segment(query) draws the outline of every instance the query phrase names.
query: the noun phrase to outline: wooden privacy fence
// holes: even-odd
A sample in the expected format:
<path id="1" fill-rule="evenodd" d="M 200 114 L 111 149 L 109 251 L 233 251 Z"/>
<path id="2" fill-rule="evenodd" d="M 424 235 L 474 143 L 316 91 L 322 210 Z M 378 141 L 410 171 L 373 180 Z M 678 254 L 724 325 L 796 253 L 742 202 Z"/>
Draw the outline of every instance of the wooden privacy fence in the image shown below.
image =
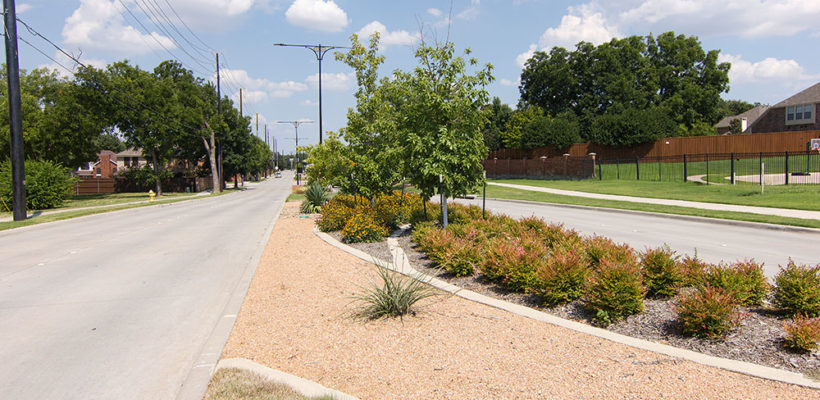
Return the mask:
<path id="1" fill-rule="evenodd" d="M 553 157 L 560 156 L 565 153 L 575 156 L 583 156 L 592 153 L 596 153 L 598 157 L 609 159 L 627 159 L 631 158 L 681 156 L 685 154 L 725 153 L 796 152 L 806 151 L 806 145 L 813 138 L 820 138 L 820 130 L 808 131 L 764 133 L 720 136 L 678 137 L 661 139 L 654 142 L 632 147 L 618 148 L 589 143 L 577 144 L 572 145 L 568 150 L 559 150 L 549 147 L 541 147 L 530 150 L 508 149 L 493 151 L 489 153 L 488 160 L 509 158 L 514 159 L 535 159 L 542 156 Z"/>
<path id="2" fill-rule="evenodd" d="M 483 161 L 483 165 L 488 177 L 493 178 L 520 178 L 543 179 L 576 179 L 591 178 L 596 176 L 595 156 L 560 156 L 558 157 L 541 157 L 533 159 L 492 159 Z"/>
<path id="3" fill-rule="evenodd" d="M 75 180 L 74 189 L 74 195 L 90 195 L 104 193 L 116 193 L 116 181 L 112 178 L 81 177 L 79 177 Z"/>

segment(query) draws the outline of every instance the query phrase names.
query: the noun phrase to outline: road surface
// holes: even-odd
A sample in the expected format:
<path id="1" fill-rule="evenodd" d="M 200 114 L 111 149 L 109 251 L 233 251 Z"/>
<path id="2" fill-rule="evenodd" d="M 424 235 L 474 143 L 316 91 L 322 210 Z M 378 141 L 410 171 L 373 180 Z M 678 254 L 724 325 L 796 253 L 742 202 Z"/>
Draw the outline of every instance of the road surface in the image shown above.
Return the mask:
<path id="1" fill-rule="evenodd" d="M 96 215 L 0 233 L 0 362 L 0 399 L 173 399 L 182 393 L 204 393 L 203 378 L 183 389 L 183 383 L 200 368 L 199 376 L 207 376 L 210 366 L 201 364 L 203 359 L 214 358 L 219 354 L 201 354 L 213 350 L 215 326 L 227 317 L 223 315 L 231 298 L 243 297 L 247 279 L 252 273 L 272 223 L 290 190 L 290 174 L 282 178 L 268 180 L 238 193 L 171 204 Z M 219 334 L 225 336 L 215 343 L 223 343 L 227 336 L 224 327 Z"/>
<path id="2" fill-rule="evenodd" d="M 786 265 L 790 256 L 795 262 L 814 265 L 820 263 L 820 231 L 813 233 L 775 230 L 759 227 L 732 225 L 703 219 L 696 221 L 646 213 L 629 213 L 604 209 L 567 207 L 555 205 L 495 200 L 487 200 L 487 209 L 517 218 L 535 215 L 548 221 L 561 223 L 586 235 L 596 234 L 608 237 L 619 243 L 627 243 L 639 251 L 648 246 L 655 247 L 667 244 L 679 254 L 693 254 L 697 252 L 698 257 L 710 262 L 731 261 L 752 257 L 759 262 L 763 262 L 766 275 L 772 279 L 779 270 L 778 265 Z M 473 200 L 457 200 L 481 206 L 481 198 Z"/>

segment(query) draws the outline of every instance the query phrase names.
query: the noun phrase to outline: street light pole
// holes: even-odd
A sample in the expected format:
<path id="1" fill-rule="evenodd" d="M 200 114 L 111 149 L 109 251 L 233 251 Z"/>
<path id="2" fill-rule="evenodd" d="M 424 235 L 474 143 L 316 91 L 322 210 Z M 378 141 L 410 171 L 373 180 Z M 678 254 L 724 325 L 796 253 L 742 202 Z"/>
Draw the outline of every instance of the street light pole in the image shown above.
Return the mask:
<path id="1" fill-rule="evenodd" d="M 296 121 L 278 121 L 276 123 L 289 124 L 293 125 L 295 132 L 295 141 L 296 141 L 295 145 L 296 147 L 295 151 L 297 174 L 296 172 L 297 181 L 297 185 L 301 184 L 300 183 L 300 175 L 299 171 L 300 165 L 299 159 L 298 142 L 298 129 L 299 125 L 307 123 L 312 123 L 315 121 L 309 120 L 300 120 Z"/>
<path id="2" fill-rule="evenodd" d="M 323 128 L 322 121 L 323 123 L 322 112 L 322 61 L 326 53 L 331 50 L 338 49 L 346 49 L 351 47 L 341 46 L 324 46 L 320 44 L 316 45 L 290 44 L 278 43 L 274 43 L 274 46 L 289 47 L 300 47 L 312 50 L 317 59 L 319 73 L 318 77 L 319 119 L 319 144 L 323 143 Z"/>

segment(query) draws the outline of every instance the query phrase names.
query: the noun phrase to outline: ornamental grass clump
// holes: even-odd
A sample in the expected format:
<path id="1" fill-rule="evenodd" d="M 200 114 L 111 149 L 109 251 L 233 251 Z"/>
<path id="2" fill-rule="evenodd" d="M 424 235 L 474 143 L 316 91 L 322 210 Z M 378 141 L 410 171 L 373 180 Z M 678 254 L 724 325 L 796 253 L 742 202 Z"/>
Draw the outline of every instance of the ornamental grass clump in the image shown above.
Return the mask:
<path id="1" fill-rule="evenodd" d="M 796 352 L 807 353 L 817 349 L 820 344 L 820 319 L 816 318 L 810 318 L 800 314 L 796 314 L 792 321 L 783 325 L 786 335 L 784 342 L 786 347 Z"/>
<path id="2" fill-rule="evenodd" d="M 811 317 L 820 317 L 820 264 L 813 267 L 805 265 L 796 265 L 791 259 L 785 268 L 783 266 L 775 278 L 775 287 L 773 291 L 773 303 L 780 311 L 790 316 L 801 314 Z"/>
<path id="3" fill-rule="evenodd" d="M 590 270 L 588 266 L 589 262 L 585 252 L 581 247 L 577 246 L 570 248 L 563 248 L 552 252 L 545 262 L 537 265 L 535 270 L 536 280 L 534 292 L 540 296 L 546 306 L 551 306 L 572 301 L 579 298 L 583 295 L 588 274 Z"/>
<path id="4" fill-rule="evenodd" d="M 754 306 L 761 305 L 763 300 L 769 292 L 770 286 L 763 272 L 763 264 L 759 264 L 751 260 L 746 260 L 741 262 L 736 262 L 730 265 L 725 264 L 709 266 L 705 271 L 703 284 L 722 289 L 731 295 L 736 299 L 738 304 L 749 306 Z"/>
<path id="5" fill-rule="evenodd" d="M 321 208 L 330 198 L 330 193 L 325 186 L 318 182 L 313 182 L 307 189 L 305 193 L 305 198 L 300 207 L 300 212 L 307 214 L 311 214 L 321 212 Z"/>
<path id="6" fill-rule="evenodd" d="M 605 326 L 626 316 L 639 313 L 644 310 L 643 298 L 646 292 L 643 282 L 639 266 L 633 263 L 625 263 L 603 259 L 597 270 L 588 279 L 586 292 L 583 298 L 585 306 L 593 315 L 593 322 Z"/>
<path id="7" fill-rule="evenodd" d="M 356 212 L 345 225 L 342 231 L 342 242 L 347 243 L 374 242 L 382 240 L 388 233 L 387 229 L 381 225 L 369 212 Z"/>
<path id="8" fill-rule="evenodd" d="M 415 315 L 414 305 L 421 300 L 434 296 L 438 294 L 433 287 L 422 281 L 406 277 L 390 270 L 384 266 L 377 264 L 379 282 L 374 282 L 370 288 L 363 288 L 362 293 L 353 297 L 363 304 L 354 315 L 361 318 L 376 319 L 384 317 L 402 317 L 408 314 Z"/>
<path id="9" fill-rule="evenodd" d="M 655 297 L 668 297 L 676 294 L 684 281 L 684 276 L 678 262 L 678 257 L 668 246 L 664 246 L 654 249 L 648 248 L 640 254 L 640 265 L 648 295 Z"/>
<path id="10" fill-rule="evenodd" d="M 681 295 L 675 308 L 678 315 L 677 319 L 682 333 L 695 337 L 716 338 L 724 337 L 728 332 L 739 324 L 741 316 L 736 310 L 738 303 L 737 299 L 732 292 L 706 284 L 692 293 Z"/>

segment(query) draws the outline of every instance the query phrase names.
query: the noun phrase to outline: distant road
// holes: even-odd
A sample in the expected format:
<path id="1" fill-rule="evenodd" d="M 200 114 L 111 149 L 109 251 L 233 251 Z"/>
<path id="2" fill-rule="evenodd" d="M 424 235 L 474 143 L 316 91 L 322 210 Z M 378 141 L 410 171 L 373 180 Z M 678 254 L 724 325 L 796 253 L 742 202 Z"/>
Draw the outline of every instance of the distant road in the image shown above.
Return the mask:
<path id="1" fill-rule="evenodd" d="M 694 254 L 696 250 L 698 257 L 710 262 L 729 261 L 753 257 L 756 261 L 765 263 L 765 273 L 771 278 L 779 271 L 778 264 L 786 265 L 790 256 L 795 262 L 814 265 L 820 262 L 820 230 L 814 233 L 782 231 L 757 227 L 729 225 L 723 222 L 712 222 L 705 219 L 696 221 L 643 213 L 628 213 L 605 209 L 568 207 L 555 205 L 495 200 L 487 200 L 487 209 L 517 218 L 535 215 L 549 221 L 561 223 L 586 235 L 596 234 L 608 237 L 620 243 L 627 243 L 637 250 L 667 244 L 679 254 Z M 481 198 L 474 200 L 457 200 L 481 206 Z"/>
<path id="2" fill-rule="evenodd" d="M 207 340 L 223 316 L 223 311 L 243 276 L 247 276 L 252 259 L 267 242 L 265 234 L 290 190 L 290 174 L 283 178 L 269 180 L 238 193 L 165 205 L 102 214 L 0 233 L 0 360 L 0 399 L 174 399 L 193 368 L 210 368 L 197 364 Z"/>

